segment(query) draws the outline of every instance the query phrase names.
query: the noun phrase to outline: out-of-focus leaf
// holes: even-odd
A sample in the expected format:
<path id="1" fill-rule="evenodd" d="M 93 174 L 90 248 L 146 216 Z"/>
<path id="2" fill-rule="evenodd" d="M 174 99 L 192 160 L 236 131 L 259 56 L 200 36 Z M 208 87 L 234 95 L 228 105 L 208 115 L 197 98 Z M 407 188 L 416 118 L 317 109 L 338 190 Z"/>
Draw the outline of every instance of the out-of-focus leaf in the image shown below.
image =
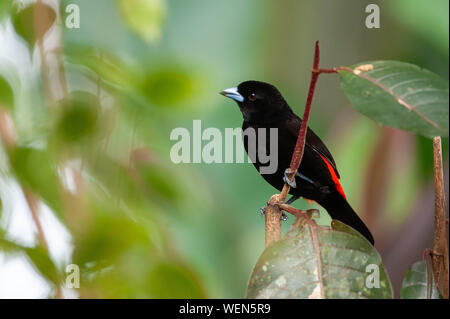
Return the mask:
<path id="1" fill-rule="evenodd" d="M 122 201 L 134 206 L 134 205 L 139 206 L 139 204 L 146 200 L 146 194 L 137 182 L 138 178 L 136 178 L 127 166 L 127 164 L 120 163 L 120 162 L 107 156 L 103 156 L 102 158 L 97 160 L 95 159 L 88 161 L 86 163 L 96 180 L 98 180 L 113 198 L 118 202 Z"/>
<path id="2" fill-rule="evenodd" d="M 49 6 L 42 2 L 38 2 L 27 6 L 21 10 L 13 14 L 12 19 L 13 24 L 16 31 L 28 44 L 32 48 L 38 39 L 42 39 L 47 31 L 48 31 L 55 21 L 56 15 L 55 11 Z"/>
<path id="3" fill-rule="evenodd" d="M 123 298 L 206 298 L 205 293 L 195 274 L 187 267 L 177 260 L 167 260 L 160 257 L 150 255 L 144 251 L 131 250 L 114 264 L 107 266 L 105 263 L 96 265 L 85 270 L 82 274 L 82 283 L 81 290 L 84 297 Z"/>
<path id="4" fill-rule="evenodd" d="M 163 297 L 196 298 L 204 297 L 203 290 L 193 272 L 178 260 L 166 259 L 166 247 L 161 249 L 156 242 L 155 235 L 160 230 L 146 220 L 142 219 L 134 220 L 115 206 L 101 204 L 100 208 L 93 204 L 90 213 L 94 220 L 87 222 L 85 228 L 75 235 L 75 249 L 72 261 L 80 265 L 82 278 L 81 293 L 84 297 L 124 298 L 159 298 Z"/>
<path id="5" fill-rule="evenodd" d="M 100 104 L 96 96 L 87 92 L 77 91 L 79 92 L 72 92 L 70 96 L 61 102 L 62 114 L 58 124 L 58 135 L 64 140 L 68 142 L 74 142 L 91 135 L 95 132 L 97 123 L 97 114 Z"/>
<path id="6" fill-rule="evenodd" d="M 12 109 L 14 105 L 14 96 L 13 91 L 8 81 L 7 81 L 2 77 L 0 75 L 0 107 L 4 107 L 10 109 Z"/>
<path id="7" fill-rule="evenodd" d="M 12 7 L 12 0 L 6 0 L 4 1 L 0 1 L 0 21 L 6 16 L 10 14 Z"/>
<path id="8" fill-rule="evenodd" d="M 141 89 L 143 94 L 146 96 L 151 103 L 162 106 L 176 105 L 192 97 L 196 91 L 196 80 L 192 75 L 185 70 L 181 68 L 168 67 L 157 70 L 150 71 L 143 80 Z"/>
<path id="9" fill-rule="evenodd" d="M 70 49 L 68 49 L 64 52 L 65 58 L 69 64 L 69 69 L 72 68 L 71 64 L 77 67 L 77 72 L 83 72 L 85 76 L 88 76 L 96 85 L 100 80 L 100 85 L 105 86 L 105 83 L 108 87 L 112 86 L 120 88 L 132 85 L 134 79 L 127 65 L 124 64 L 122 60 L 118 58 L 113 54 L 104 49 L 95 48 L 79 45 L 70 45 Z M 94 74 L 87 74 L 87 70 L 91 71 Z"/>
<path id="10" fill-rule="evenodd" d="M 55 284 L 58 285 L 60 281 L 60 275 L 57 268 L 53 262 L 45 249 L 40 246 L 37 246 L 32 248 L 25 248 L 25 252 L 28 257 L 32 262 L 40 273 L 46 278 Z"/>
<path id="11" fill-rule="evenodd" d="M 14 253 L 22 251 L 24 251 L 26 247 L 21 247 L 21 246 L 6 239 L 5 238 L 5 234 L 4 230 L 0 229 L 0 250 L 5 253 Z"/>
<path id="12" fill-rule="evenodd" d="M 153 298 L 186 298 L 190 299 L 201 298 L 206 298 L 205 293 L 200 285 L 198 280 L 193 272 L 185 266 L 179 263 L 161 262 L 154 267 L 147 279 L 148 288 L 150 293 Z"/>
<path id="13" fill-rule="evenodd" d="M 0 251 L 9 254 L 14 254 L 21 253 L 26 255 L 32 264 L 41 275 L 47 279 L 55 284 L 59 284 L 61 278 L 60 273 L 58 269 L 51 259 L 48 253 L 44 248 L 40 246 L 32 247 L 26 247 L 11 241 L 5 238 L 4 234 L 0 234 Z"/>
<path id="14" fill-rule="evenodd" d="M 147 41 L 152 42 L 160 39 L 162 26 L 165 16 L 165 4 L 164 0 L 118 0 L 119 9 L 125 22 L 128 24 L 131 29 Z"/>
<path id="15" fill-rule="evenodd" d="M 434 282 L 432 272 L 427 270 L 427 265 L 425 261 L 420 261 L 415 263 L 406 271 L 401 290 L 400 295 L 401 299 L 439 299 L 440 295 L 438 290 Z"/>
<path id="16" fill-rule="evenodd" d="M 91 223 L 87 225 L 81 234 L 75 238 L 76 244 L 76 249 L 74 255 L 77 263 L 82 264 L 98 261 L 106 261 L 110 263 L 114 262 L 125 252 L 133 247 L 141 246 L 145 246 L 148 254 L 152 253 L 155 249 L 152 243 L 148 232 L 144 226 L 138 224 L 111 205 L 110 207 L 102 207 L 94 206 L 90 212 L 93 216 Z"/>
<path id="17" fill-rule="evenodd" d="M 413 132 L 427 137 L 440 136 L 448 136 L 449 116 L 449 96 L 448 83 L 437 75 L 427 70 L 411 64 L 395 61 L 377 61 L 360 63 L 351 67 L 353 72 L 343 70 L 339 71 L 341 78 L 341 86 L 354 108 L 365 115 L 381 124 Z"/>
<path id="18" fill-rule="evenodd" d="M 134 150 L 132 157 L 132 161 L 137 174 L 143 185 L 149 193 L 158 195 L 167 200 L 173 201 L 180 196 L 175 182 L 172 182 L 178 178 L 168 169 L 162 166 L 162 164 L 152 158 L 151 152 L 147 149 L 142 148 Z"/>
<path id="19" fill-rule="evenodd" d="M 312 299 L 321 298 L 392 298 L 392 287 L 379 255 L 372 245 L 356 231 L 340 222 L 333 219 L 332 228 L 320 226 L 314 223 L 306 223 L 304 217 L 299 217 L 286 235 L 279 241 L 271 245 L 264 250 L 253 270 L 248 286 L 246 298 L 308 298 Z"/>
<path id="20" fill-rule="evenodd" d="M 56 169 L 51 157 L 48 152 L 28 147 L 15 147 L 10 154 L 10 160 L 11 166 L 15 174 L 18 178 L 22 185 L 31 189 L 41 196 L 48 205 L 53 208 L 55 212 L 59 214 L 61 211 L 61 202 L 59 186 L 60 184 Z"/>

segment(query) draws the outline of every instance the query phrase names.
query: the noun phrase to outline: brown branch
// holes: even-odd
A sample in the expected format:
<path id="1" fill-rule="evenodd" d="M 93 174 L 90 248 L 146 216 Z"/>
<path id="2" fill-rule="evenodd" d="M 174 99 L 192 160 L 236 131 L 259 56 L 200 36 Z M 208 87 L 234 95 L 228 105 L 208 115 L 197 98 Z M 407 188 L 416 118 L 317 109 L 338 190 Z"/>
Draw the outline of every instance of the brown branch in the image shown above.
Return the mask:
<path id="1" fill-rule="evenodd" d="M 48 246 L 41 223 L 40 224 L 39 214 L 38 199 L 34 193 L 28 190 L 24 187 L 22 187 L 25 198 L 30 210 L 31 216 L 35 225 L 37 232 L 37 238 L 39 243 L 44 249 L 48 251 Z"/>
<path id="2" fill-rule="evenodd" d="M 292 157 L 290 165 L 290 170 L 289 179 L 292 181 L 300 165 L 303 156 L 308 122 L 314 93 L 317 80 L 320 73 L 322 73 L 319 67 L 320 55 L 319 42 L 316 40 L 313 66 L 310 84 L 303 117 L 296 144 Z M 290 187 L 288 184 L 284 184 L 281 194 L 272 196 L 268 203 L 265 215 L 266 228 L 265 237 L 265 243 L 266 247 L 272 243 L 278 241 L 281 237 L 281 220 L 282 212 L 277 204 L 284 204 L 285 201 L 289 193 Z"/>
<path id="3" fill-rule="evenodd" d="M 271 244 L 281 239 L 281 222 L 282 212 L 276 204 L 280 202 L 279 198 L 280 194 L 277 194 L 272 196 L 267 204 L 267 207 L 265 211 L 265 247 L 267 247 Z"/>
<path id="4" fill-rule="evenodd" d="M 303 156 L 306 137 L 307 127 L 314 93 L 317 80 L 320 73 L 319 70 L 320 53 L 319 44 L 316 40 L 314 59 L 313 68 L 311 76 L 311 80 L 306 103 L 304 113 L 297 140 L 295 148 L 291 159 L 290 168 L 291 172 L 289 177 L 290 181 L 292 181 L 300 165 Z M 282 190 L 280 200 L 284 202 L 289 192 L 290 188 L 289 184 L 285 184 Z"/>
<path id="5" fill-rule="evenodd" d="M 41 27 L 45 22 L 46 17 L 42 15 L 42 0 L 37 0 L 34 12 L 34 26 L 36 33 L 38 36 L 37 41 L 41 62 L 41 75 L 45 96 L 48 102 L 53 102 L 53 99 L 50 82 L 48 75 L 48 68 L 45 51 L 43 38 L 44 34 Z M 39 217 L 39 198 L 32 191 L 21 185 L 23 192 L 31 214 L 32 219 L 35 225 L 37 232 L 37 239 L 40 245 L 48 252 L 48 246 L 42 226 Z M 15 145 L 15 130 L 12 119 L 7 111 L 3 109 L 0 109 L 0 136 L 7 150 L 10 151 L 14 149 Z M 62 298 L 62 292 L 60 287 L 56 285 L 55 298 Z"/>
<path id="6" fill-rule="evenodd" d="M 30 190 L 21 184 L 22 189 L 27 203 L 30 211 L 31 216 L 37 231 L 37 239 L 39 244 L 49 253 L 48 246 L 42 226 L 39 217 L 39 198 Z M 13 152 L 15 147 L 16 147 L 15 130 L 13 122 L 7 110 L 0 107 L 0 137 L 5 147 L 8 152 Z M 62 294 L 61 287 L 56 286 L 55 294 L 55 298 L 59 299 L 63 297 Z"/>
<path id="7" fill-rule="evenodd" d="M 8 151 L 12 149 L 14 147 L 16 139 L 12 120 L 6 108 L 3 108 L 0 104 L 0 137 L 6 150 Z"/>
<path id="8" fill-rule="evenodd" d="M 10 116 L 9 112 L 7 110 L 0 108 L 0 136 L 4 145 L 5 145 L 6 150 L 10 152 L 14 150 L 16 142 L 15 133 L 14 123 Z M 34 193 L 22 185 L 21 185 L 25 198 L 30 210 L 31 216 L 34 222 L 35 226 L 37 230 L 37 236 L 39 244 L 47 250 L 48 248 L 44 233 L 39 219 L 38 200 Z"/>
<path id="9" fill-rule="evenodd" d="M 435 230 L 432 257 L 432 267 L 435 281 L 442 295 L 445 299 L 449 299 L 449 281 L 448 246 L 446 233 L 445 200 L 442 160 L 441 137 L 433 137 L 433 144 L 434 166 L 435 203 Z"/>

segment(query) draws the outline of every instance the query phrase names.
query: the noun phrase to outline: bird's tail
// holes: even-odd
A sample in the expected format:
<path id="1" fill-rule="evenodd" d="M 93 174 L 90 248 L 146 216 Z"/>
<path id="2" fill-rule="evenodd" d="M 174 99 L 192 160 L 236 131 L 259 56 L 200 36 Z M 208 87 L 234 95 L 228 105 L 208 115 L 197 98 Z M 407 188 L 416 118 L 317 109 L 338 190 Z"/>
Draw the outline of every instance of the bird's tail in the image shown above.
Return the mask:
<path id="1" fill-rule="evenodd" d="M 364 223 L 359 217 L 346 200 L 342 195 L 336 192 L 328 196 L 324 202 L 319 204 L 324 207 L 332 218 L 340 221 L 356 230 L 366 238 L 373 246 L 374 242 L 373 236 L 370 231 Z"/>

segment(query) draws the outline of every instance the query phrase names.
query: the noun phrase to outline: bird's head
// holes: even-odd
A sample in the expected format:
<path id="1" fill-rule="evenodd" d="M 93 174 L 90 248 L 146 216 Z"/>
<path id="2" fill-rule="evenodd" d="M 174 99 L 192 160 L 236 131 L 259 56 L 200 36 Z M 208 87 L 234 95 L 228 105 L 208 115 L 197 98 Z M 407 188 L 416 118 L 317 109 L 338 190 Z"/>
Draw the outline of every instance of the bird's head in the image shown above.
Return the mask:
<path id="1" fill-rule="evenodd" d="M 243 115 L 245 121 L 269 120 L 286 111 L 286 109 L 290 110 L 290 109 L 283 97 L 276 87 L 268 83 L 256 81 L 244 81 L 236 87 L 225 89 L 219 93 L 236 101 Z"/>

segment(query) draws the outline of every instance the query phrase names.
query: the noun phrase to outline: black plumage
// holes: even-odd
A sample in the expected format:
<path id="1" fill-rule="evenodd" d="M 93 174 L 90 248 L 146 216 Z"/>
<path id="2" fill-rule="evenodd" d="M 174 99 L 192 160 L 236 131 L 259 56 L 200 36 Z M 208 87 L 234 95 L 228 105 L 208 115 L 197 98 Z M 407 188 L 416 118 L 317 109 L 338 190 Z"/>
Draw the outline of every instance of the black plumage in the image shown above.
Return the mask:
<path id="1" fill-rule="evenodd" d="M 292 155 L 294 150 L 302 120 L 292 110 L 280 93 L 274 86 L 267 83 L 256 81 L 246 81 L 233 88 L 222 91 L 221 94 L 236 100 L 244 119 L 242 129 L 253 128 L 256 133 L 256 140 L 253 141 L 244 135 L 243 140 L 247 154 L 252 146 L 248 143 L 257 143 L 254 147 L 258 148 L 258 141 L 263 133 L 257 128 L 265 128 L 266 140 L 266 151 L 270 150 L 270 128 L 277 128 L 278 134 L 278 164 L 275 174 L 260 174 L 268 183 L 280 191 L 284 184 L 285 169 L 289 168 Z M 312 130 L 308 127 L 303 158 L 295 179 L 296 187 L 290 189 L 290 194 L 294 195 L 294 200 L 299 197 L 315 201 L 327 210 L 332 218 L 339 220 L 357 230 L 373 244 L 374 240 L 369 230 L 348 203 L 339 181 L 339 174 L 334 160 L 329 150 L 321 140 Z M 257 157 L 252 159 L 256 168 L 260 171 L 261 166 L 267 166 L 267 163 L 262 163 Z"/>

